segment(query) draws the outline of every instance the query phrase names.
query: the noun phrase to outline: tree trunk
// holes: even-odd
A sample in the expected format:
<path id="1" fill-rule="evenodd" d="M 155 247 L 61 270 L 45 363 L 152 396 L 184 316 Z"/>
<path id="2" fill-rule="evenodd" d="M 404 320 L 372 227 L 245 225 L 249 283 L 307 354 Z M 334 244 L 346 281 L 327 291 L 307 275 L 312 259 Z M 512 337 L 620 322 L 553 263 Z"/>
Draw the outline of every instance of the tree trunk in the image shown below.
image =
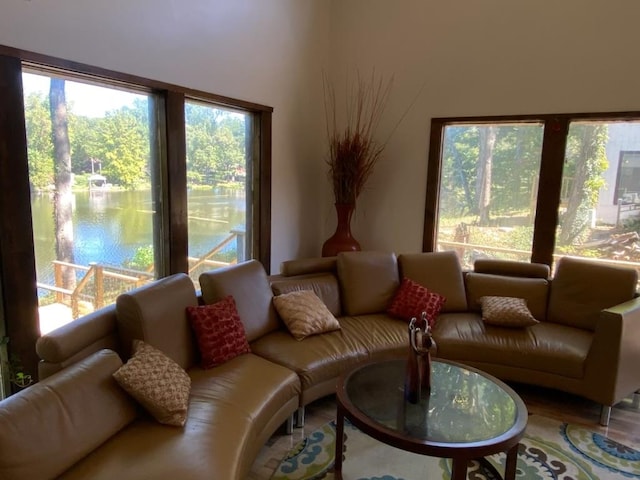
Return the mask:
<path id="1" fill-rule="evenodd" d="M 454 165 L 454 169 L 457 173 L 459 180 L 460 184 L 463 188 L 466 208 L 460 208 L 460 216 L 462 216 L 468 211 L 473 211 L 473 199 L 466 173 L 465 173 L 461 156 L 457 149 L 454 149 L 453 158 Z"/>
<path id="2" fill-rule="evenodd" d="M 585 185 L 589 177 L 589 170 L 588 159 L 594 156 L 597 144 L 597 135 L 596 128 L 586 125 L 582 129 L 582 133 L 579 144 L 574 173 L 567 201 L 567 208 L 565 213 L 562 218 L 558 241 L 560 245 L 570 245 L 580 233 L 583 228 L 583 222 L 578 218 L 582 204 L 585 199 Z"/>
<path id="3" fill-rule="evenodd" d="M 57 260 L 74 264 L 73 242 L 72 195 L 70 143 L 68 133 L 68 122 L 65 92 L 65 83 L 64 79 L 51 78 L 49 98 L 50 102 L 50 110 L 54 151 L 54 180 L 55 184 L 54 197 L 54 218 Z M 73 268 L 63 266 L 62 271 L 63 283 L 62 287 L 68 289 L 75 289 L 75 272 Z"/>
<path id="4" fill-rule="evenodd" d="M 492 168 L 493 154 L 497 133 L 497 129 L 493 126 L 479 127 L 479 152 L 478 167 L 476 183 L 477 200 L 479 221 L 479 225 L 487 225 L 490 220 L 491 186 L 492 184 Z"/>

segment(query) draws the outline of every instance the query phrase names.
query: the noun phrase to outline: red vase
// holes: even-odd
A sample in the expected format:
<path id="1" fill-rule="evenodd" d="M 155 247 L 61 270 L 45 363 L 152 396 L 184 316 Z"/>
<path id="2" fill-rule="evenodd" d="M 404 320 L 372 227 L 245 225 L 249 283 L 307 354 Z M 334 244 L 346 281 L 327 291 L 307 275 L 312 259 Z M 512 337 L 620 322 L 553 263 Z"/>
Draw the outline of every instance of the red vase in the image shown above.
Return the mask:
<path id="1" fill-rule="evenodd" d="M 350 227 L 351 219 L 355 206 L 354 204 L 335 204 L 337 216 L 337 226 L 334 235 L 324 242 L 322 249 L 322 257 L 334 256 L 343 251 L 361 251 L 360 243 L 352 236 Z"/>

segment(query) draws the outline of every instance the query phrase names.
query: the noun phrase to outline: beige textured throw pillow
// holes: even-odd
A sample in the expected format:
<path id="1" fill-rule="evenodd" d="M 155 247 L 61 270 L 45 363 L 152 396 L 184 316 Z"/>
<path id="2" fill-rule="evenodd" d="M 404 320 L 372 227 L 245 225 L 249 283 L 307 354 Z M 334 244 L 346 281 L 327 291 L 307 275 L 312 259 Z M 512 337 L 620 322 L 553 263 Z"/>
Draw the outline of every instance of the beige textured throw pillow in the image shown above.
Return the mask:
<path id="1" fill-rule="evenodd" d="M 482 320 L 487 324 L 506 327 L 527 327 L 540 323 L 532 315 L 527 306 L 526 302 L 523 298 L 496 296 L 484 296 L 479 299 L 482 311 Z"/>
<path id="2" fill-rule="evenodd" d="M 290 332 L 297 340 L 302 340 L 308 336 L 340 329 L 340 326 L 337 320 L 318 296 L 311 290 L 299 290 L 273 297 L 274 306 Z"/>
<path id="3" fill-rule="evenodd" d="M 159 350 L 139 340 L 133 340 L 133 356 L 112 375 L 116 381 L 150 413 L 157 421 L 163 424 L 177 426 L 183 426 L 186 420 L 191 381 L 187 373 L 175 362 Z"/>

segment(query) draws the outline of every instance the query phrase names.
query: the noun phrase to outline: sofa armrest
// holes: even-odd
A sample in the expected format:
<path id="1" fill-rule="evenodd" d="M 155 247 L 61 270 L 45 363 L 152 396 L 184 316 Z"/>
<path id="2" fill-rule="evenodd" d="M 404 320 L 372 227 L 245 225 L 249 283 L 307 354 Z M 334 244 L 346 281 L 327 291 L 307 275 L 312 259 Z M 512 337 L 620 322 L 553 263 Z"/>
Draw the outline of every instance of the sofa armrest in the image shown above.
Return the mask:
<path id="1" fill-rule="evenodd" d="M 597 321 L 592 344 L 586 360 L 585 373 L 585 383 L 593 389 L 589 397 L 605 405 L 613 405 L 640 388 L 640 376 L 637 369 L 640 364 L 640 298 L 636 298 L 602 311 Z"/>
<path id="2" fill-rule="evenodd" d="M 77 363 L 71 367 L 0 402 L 0 477 L 4 480 L 57 478 L 66 470 L 136 419 L 137 413 L 137 404 L 117 383 L 111 375 L 123 364 L 118 355 L 111 350 L 102 350 Z"/>
<path id="3" fill-rule="evenodd" d="M 41 360 L 38 367 L 39 379 L 41 380 L 64 368 L 85 358 L 96 352 L 106 348 L 120 353 L 120 344 L 117 332 L 115 305 L 109 305 L 54 330 L 38 339 L 36 343 L 36 351 Z"/>

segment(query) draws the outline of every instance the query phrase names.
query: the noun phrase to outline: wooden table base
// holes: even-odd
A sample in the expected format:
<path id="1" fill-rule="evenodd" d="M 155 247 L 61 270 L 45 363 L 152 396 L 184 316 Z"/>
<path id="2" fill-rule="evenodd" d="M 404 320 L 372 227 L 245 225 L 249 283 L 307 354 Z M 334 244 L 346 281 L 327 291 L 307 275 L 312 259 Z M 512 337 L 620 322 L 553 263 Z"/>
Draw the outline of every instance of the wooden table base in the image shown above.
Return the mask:
<path id="1" fill-rule="evenodd" d="M 345 416 L 343 410 L 338 405 L 336 419 L 336 435 L 334 465 L 334 476 L 335 480 L 343 480 L 342 473 L 342 469 L 344 445 L 344 420 Z M 518 448 L 520 444 L 516 444 L 506 452 L 505 470 L 503 480 L 515 480 Z M 467 480 L 468 459 L 464 458 L 456 458 L 452 460 L 452 471 L 451 480 Z"/>

